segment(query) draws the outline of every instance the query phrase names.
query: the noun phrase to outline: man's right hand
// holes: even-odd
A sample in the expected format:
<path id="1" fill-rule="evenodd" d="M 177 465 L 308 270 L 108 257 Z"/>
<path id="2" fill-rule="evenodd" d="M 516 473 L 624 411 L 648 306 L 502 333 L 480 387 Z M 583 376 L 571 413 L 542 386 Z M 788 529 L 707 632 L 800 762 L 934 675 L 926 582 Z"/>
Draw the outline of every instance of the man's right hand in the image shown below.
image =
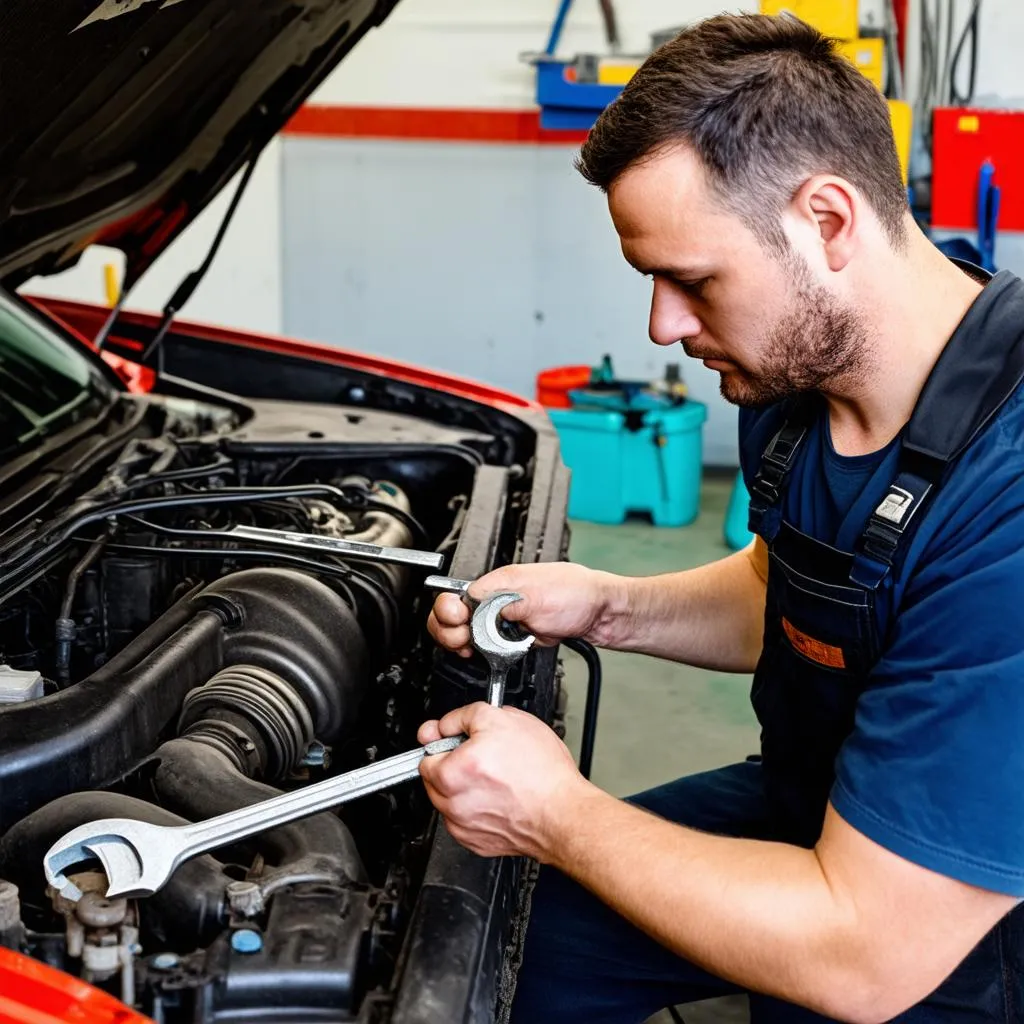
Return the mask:
<path id="1" fill-rule="evenodd" d="M 469 596 L 479 601 L 498 591 L 515 591 L 522 595 L 522 600 L 505 607 L 502 613 L 506 620 L 517 623 L 536 636 L 538 644 L 551 646 L 566 638 L 582 637 L 602 646 L 607 642 L 613 609 L 626 582 L 624 578 L 571 563 L 553 562 L 515 565 L 500 568 L 476 580 L 469 589 Z M 429 616 L 428 629 L 439 645 L 468 658 L 473 652 L 469 628 L 471 610 L 458 594 L 445 593 L 438 597 Z"/>

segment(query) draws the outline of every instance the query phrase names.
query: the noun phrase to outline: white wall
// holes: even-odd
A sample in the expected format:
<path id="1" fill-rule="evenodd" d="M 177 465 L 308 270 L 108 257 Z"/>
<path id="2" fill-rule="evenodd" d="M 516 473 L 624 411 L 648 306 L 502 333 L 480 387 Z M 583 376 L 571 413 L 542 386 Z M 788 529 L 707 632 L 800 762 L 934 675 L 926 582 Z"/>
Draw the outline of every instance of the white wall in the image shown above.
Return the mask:
<path id="1" fill-rule="evenodd" d="M 979 32 L 979 57 L 976 98 L 988 103 L 997 99 L 1016 108 L 1024 107 L 1024 80 L 1021 76 L 1019 54 L 1020 44 L 1024 37 L 1024 5 L 1018 0 L 986 0 L 982 7 Z"/>
<path id="2" fill-rule="evenodd" d="M 281 139 L 274 139 L 262 155 L 214 263 L 183 312 L 183 317 L 272 333 L 282 330 L 280 189 Z M 203 261 L 237 185 L 238 176 L 155 263 L 133 291 L 128 302 L 130 308 L 153 311 L 160 310 L 183 278 Z M 75 267 L 58 275 L 30 280 L 23 287 L 28 292 L 105 303 L 104 264 L 115 263 L 120 280 L 124 260 L 119 251 L 94 246 L 88 249 Z"/>
<path id="3" fill-rule="evenodd" d="M 555 0 L 403 0 L 378 32 L 369 34 L 312 97 L 311 103 L 348 105 L 524 109 L 533 103 L 533 71 L 518 59 L 521 53 L 543 51 L 558 4 Z M 620 0 L 615 4 L 624 52 L 647 53 L 650 32 L 678 26 L 728 10 L 757 10 L 757 0 Z M 575 0 L 563 32 L 558 55 L 571 56 L 579 52 L 607 52 L 597 0 Z"/>
<path id="4" fill-rule="evenodd" d="M 619 377 L 646 380 L 662 376 L 667 362 L 679 363 L 693 397 L 709 405 L 703 450 L 706 463 L 736 465 L 736 410 L 718 395 L 719 375 L 686 358 L 678 346 L 667 349 L 653 345 L 646 335 L 650 284 L 624 262 L 603 196 L 574 172 L 570 147 L 288 138 L 284 150 L 284 312 L 286 333 L 359 349 L 462 375 L 532 398 L 537 371 L 554 365 L 597 364 L 605 352 L 612 356 Z M 339 180 L 347 183 L 343 201 L 336 201 Z"/>

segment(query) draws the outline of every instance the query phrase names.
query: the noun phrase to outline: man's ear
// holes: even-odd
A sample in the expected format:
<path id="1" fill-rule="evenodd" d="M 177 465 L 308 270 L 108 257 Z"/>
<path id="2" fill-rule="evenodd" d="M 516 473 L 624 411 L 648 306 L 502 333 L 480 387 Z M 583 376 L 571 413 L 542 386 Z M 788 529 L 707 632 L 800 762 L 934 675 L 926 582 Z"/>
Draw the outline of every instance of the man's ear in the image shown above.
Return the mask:
<path id="1" fill-rule="evenodd" d="M 853 256 L 862 219 L 861 199 L 855 189 L 843 179 L 834 176 L 818 175 L 807 180 L 792 199 L 793 212 L 801 222 L 816 229 L 829 270 L 841 271 Z"/>

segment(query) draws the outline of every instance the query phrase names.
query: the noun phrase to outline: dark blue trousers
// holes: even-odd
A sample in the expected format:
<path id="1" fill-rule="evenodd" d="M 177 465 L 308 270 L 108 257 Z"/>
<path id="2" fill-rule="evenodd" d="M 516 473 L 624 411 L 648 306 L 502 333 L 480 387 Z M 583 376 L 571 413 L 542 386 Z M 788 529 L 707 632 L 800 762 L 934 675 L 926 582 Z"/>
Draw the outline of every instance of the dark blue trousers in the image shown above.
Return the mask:
<path id="1" fill-rule="evenodd" d="M 537 882 L 511 1019 L 513 1024 L 638 1024 L 662 1009 L 742 991 L 669 952 L 559 872 L 544 867 Z M 993 928 L 935 994 L 897 1018 L 899 1024 L 1005 1024 L 1024 1020 L 1024 904 Z M 632 797 L 630 801 L 674 822 L 716 834 L 768 840 L 778 839 L 768 818 L 761 783 L 761 764 L 749 762 L 683 778 Z M 829 1019 L 800 1007 L 752 992 L 750 999 L 752 1024 L 808 1024 Z"/>
<path id="2" fill-rule="evenodd" d="M 543 868 L 536 887 L 511 1021 L 520 1024 L 634 1024 L 669 1006 L 736 993 L 739 989 L 669 952 L 555 869 Z M 770 838 L 758 763 L 742 763 L 711 772 L 683 778 L 635 796 L 630 801 L 672 821 L 708 832 L 753 838 Z M 751 1012 L 754 1023 L 822 1021 L 826 1018 L 777 1000 L 755 995 L 751 997 Z"/>

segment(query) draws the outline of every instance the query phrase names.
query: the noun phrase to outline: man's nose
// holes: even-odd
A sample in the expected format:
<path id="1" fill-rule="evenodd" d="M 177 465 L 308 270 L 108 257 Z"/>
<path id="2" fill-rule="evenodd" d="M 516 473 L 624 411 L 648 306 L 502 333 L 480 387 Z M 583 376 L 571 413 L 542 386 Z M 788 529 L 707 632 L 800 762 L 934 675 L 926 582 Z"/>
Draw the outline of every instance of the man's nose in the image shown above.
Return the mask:
<path id="1" fill-rule="evenodd" d="M 673 287 L 671 282 L 655 279 L 653 288 L 649 324 L 649 336 L 654 343 L 660 345 L 671 345 L 684 338 L 695 338 L 700 332 L 703 326 L 694 311 L 691 301 L 678 287 Z"/>

